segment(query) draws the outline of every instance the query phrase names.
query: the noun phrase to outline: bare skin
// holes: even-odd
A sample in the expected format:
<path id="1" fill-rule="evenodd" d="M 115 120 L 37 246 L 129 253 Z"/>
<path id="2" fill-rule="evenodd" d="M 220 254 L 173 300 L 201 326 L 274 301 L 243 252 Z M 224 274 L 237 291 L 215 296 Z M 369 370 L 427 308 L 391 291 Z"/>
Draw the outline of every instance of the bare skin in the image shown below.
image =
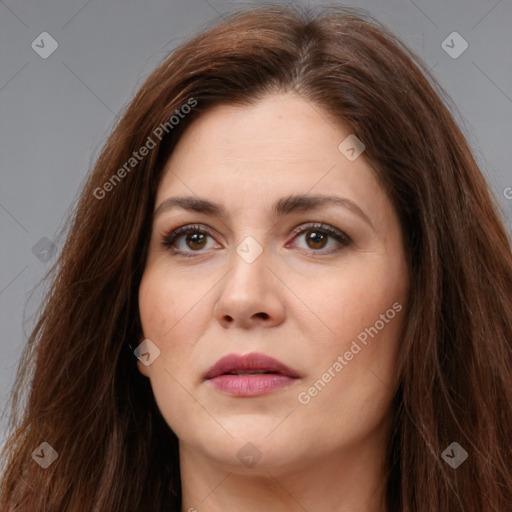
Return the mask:
<path id="1" fill-rule="evenodd" d="M 183 501 L 182 512 L 289 511 L 384 512 L 385 447 L 389 437 L 390 409 L 397 376 L 395 370 L 409 289 L 407 266 L 398 217 L 363 154 L 352 162 L 337 148 L 350 132 L 326 118 L 320 108 L 291 93 L 272 94 L 250 107 L 218 106 L 204 114 L 188 127 L 167 164 L 157 192 L 156 209 L 169 197 L 190 196 L 220 203 L 227 211 L 224 217 L 177 208 L 160 209 L 154 220 L 147 262 L 139 292 L 139 305 L 144 334 L 161 352 L 149 367 L 138 361 L 139 370 L 150 379 L 155 398 L 165 420 L 179 438 Z M 265 353 L 297 371 L 300 376 L 284 387 L 259 396 L 232 396 L 216 390 L 204 376 L 208 369 L 225 354 Z M 344 197 L 344 204 L 327 204 L 316 209 L 296 210 L 276 217 L 270 208 L 285 196 L 302 194 Z M 170 248 L 162 243 L 170 230 L 196 223 L 206 235 L 181 235 Z M 309 223 L 321 223 L 343 232 L 342 242 Z"/>

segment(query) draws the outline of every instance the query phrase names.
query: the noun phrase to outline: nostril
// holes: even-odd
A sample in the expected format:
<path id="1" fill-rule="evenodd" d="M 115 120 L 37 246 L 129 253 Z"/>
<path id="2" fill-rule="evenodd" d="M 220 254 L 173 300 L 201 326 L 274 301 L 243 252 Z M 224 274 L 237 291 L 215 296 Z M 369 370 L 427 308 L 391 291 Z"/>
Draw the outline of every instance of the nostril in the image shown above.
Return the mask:
<path id="1" fill-rule="evenodd" d="M 268 314 L 263 312 L 259 312 L 261 313 L 257 313 L 256 316 L 258 316 L 264 319 L 267 319 L 268 318 Z"/>

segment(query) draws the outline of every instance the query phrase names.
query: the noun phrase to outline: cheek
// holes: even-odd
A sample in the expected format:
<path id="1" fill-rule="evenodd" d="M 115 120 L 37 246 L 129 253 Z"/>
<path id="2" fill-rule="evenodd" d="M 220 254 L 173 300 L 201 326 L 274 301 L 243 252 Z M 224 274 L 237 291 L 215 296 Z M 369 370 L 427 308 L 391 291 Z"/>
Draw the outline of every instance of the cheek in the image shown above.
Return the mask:
<path id="1" fill-rule="evenodd" d="M 182 416 L 202 418 L 201 409 L 185 389 L 187 385 L 187 372 L 192 366 L 194 361 L 190 351 L 190 344 L 183 343 L 183 339 L 190 339 L 190 331 L 192 314 L 191 310 L 193 303 L 198 301 L 190 290 L 176 279 L 170 280 L 161 270 L 151 267 L 146 269 L 139 288 L 139 309 L 144 336 L 154 342 L 160 350 L 160 355 L 150 366 L 143 368 L 150 381 L 157 406 L 171 429 L 181 437 L 186 434 L 181 420 Z"/>
<path id="2" fill-rule="evenodd" d="M 152 269 L 148 269 L 144 274 L 139 289 L 139 311 L 144 338 L 150 339 L 160 350 L 160 355 L 151 365 L 144 369 L 144 374 L 150 378 L 155 396 L 158 402 L 163 379 L 165 382 L 163 387 L 169 387 L 172 383 L 167 371 L 174 375 L 175 371 L 174 364 L 183 362 L 183 352 L 185 348 L 178 341 L 179 330 L 182 326 L 179 320 L 185 315 L 182 311 L 185 301 L 176 299 L 180 289 L 174 281 L 170 286 L 169 280 Z"/>
<path id="3" fill-rule="evenodd" d="M 301 315 L 297 309 L 292 319 L 301 323 L 301 329 L 308 331 L 310 339 L 327 343 L 348 341 L 357 336 L 362 330 L 373 325 L 397 301 L 403 305 L 406 297 L 406 275 L 401 266 L 394 267 L 369 257 L 354 262 L 332 272 L 306 281 L 298 279 L 294 281 L 288 280 L 291 289 L 296 290 L 303 302 L 297 303 L 297 307 L 305 311 Z"/>
<path id="4" fill-rule="evenodd" d="M 404 260 L 400 256 L 392 258 L 381 257 L 374 254 L 358 255 L 341 270 L 337 271 L 336 278 L 322 278 L 313 286 L 308 287 L 307 304 L 310 310 L 301 320 L 301 330 L 308 339 L 316 341 L 305 348 L 305 357 L 313 371 L 308 377 L 308 385 L 320 379 L 318 388 L 323 397 L 316 402 L 327 405 L 330 400 L 349 402 L 355 400 L 352 404 L 366 402 L 378 396 L 383 387 L 391 390 L 394 386 L 396 358 L 399 349 L 404 320 L 408 289 L 407 270 Z M 329 382 L 326 386 L 330 390 L 323 391 L 324 380 Z M 322 377 L 329 370 L 337 376 L 333 378 L 328 374 Z M 342 369 L 337 371 L 333 366 L 337 361 L 338 370 L 342 364 Z M 338 356 L 343 357 L 343 362 L 339 363 Z"/>
<path id="5" fill-rule="evenodd" d="M 158 279 L 158 275 L 154 272 L 150 270 L 146 270 L 143 275 L 139 289 L 139 309 L 144 335 L 150 338 L 157 332 L 163 331 L 165 327 L 165 318 L 161 313 L 166 310 L 173 311 L 173 305 L 166 290 L 166 285 L 165 281 Z"/>
<path id="6" fill-rule="evenodd" d="M 180 282 L 179 278 L 170 278 L 165 272 L 155 268 L 149 268 L 144 272 L 139 290 L 139 309 L 144 335 L 149 338 L 153 337 L 155 342 L 167 343 L 175 337 L 174 333 L 187 318 L 193 309 L 197 299 L 190 284 Z"/>
<path id="7" fill-rule="evenodd" d="M 400 342 L 404 320 L 407 297 L 407 275 L 405 267 L 401 264 L 394 265 L 383 261 L 381 265 L 368 266 L 364 272 L 356 273 L 348 278 L 344 285 L 345 297 L 338 312 L 338 322 L 335 327 L 340 334 L 341 343 L 339 349 L 350 361 L 349 365 L 363 373 L 372 372 L 378 377 L 373 379 L 375 384 L 380 380 L 391 385 L 394 373 L 397 352 Z M 334 308 L 331 312 L 335 321 Z"/>
<path id="8" fill-rule="evenodd" d="M 357 442 L 378 426 L 389 411 L 396 384 L 396 361 L 405 314 L 405 307 L 401 301 L 393 301 L 392 296 L 375 295 L 363 296 L 363 301 L 345 302 L 345 309 L 333 308 L 330 320 L 334 333 L 330 343 L 317 345 L 314 350 L 308 351 L 305 359 L 309 361 L 311 370 L 303 386 L 298 390 L 297 401 L 305 422 L 312 428 L 324 433 L 326 438 L 337 438 L 339 442 Z M 322 448 L 329 449 L 329 442 Z M 386 320 L 381 319 L 381 313 Z"/>
<path id="9" fill-rule="evenodd" d="M 144 337 L 148 338 L 156 344 L 160 350 L 160 356 L 154 365 L 149 366 L 148 374 L 155 383 L 163 376 L 159 374 L 164 371 L 163 380 L 169 380 L 169 375 L 166 370 L 182 382 L 187 382 L 190 378 L 190 370 L 198 366 L 197 343 L 211 318 L 211 305 L 205 295 L 205 289 L 204 281 L 200 281 L 202 286 L 194 286 L 189 277 L 181 279 L 175 272 L 171 279 L 165 267 L 154 267 L 147 268 L 144 274 L 139 289 L 139 310 Z"/>

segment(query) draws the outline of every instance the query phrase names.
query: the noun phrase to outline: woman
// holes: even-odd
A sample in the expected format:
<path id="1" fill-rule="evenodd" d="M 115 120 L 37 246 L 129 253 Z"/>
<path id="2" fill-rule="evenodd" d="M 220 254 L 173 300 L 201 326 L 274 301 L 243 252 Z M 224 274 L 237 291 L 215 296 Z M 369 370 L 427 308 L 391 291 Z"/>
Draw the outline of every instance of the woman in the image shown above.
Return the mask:
<path id="1" fill-rule="evenodd" d="M 176 49 L 143 85 L 107 142 L 82 193 L 52 285 L 27 348 L 13 396 L 12 434 L 5 447 L 1 502 L 4 509 L 51 511 L 158 511 L 301 510 L 443 512 L 505 512 L 512 502 L 512 255 L 504 226 L 464 137 L 440 98 L 444 94 L 414 55 L 374 20 L 349 9 L 331 8 L 306 13 L 290 7 L 267 6 L 237 13 Z M 26 404 L 20 404 L 22 384 L 31 382 Z"/>

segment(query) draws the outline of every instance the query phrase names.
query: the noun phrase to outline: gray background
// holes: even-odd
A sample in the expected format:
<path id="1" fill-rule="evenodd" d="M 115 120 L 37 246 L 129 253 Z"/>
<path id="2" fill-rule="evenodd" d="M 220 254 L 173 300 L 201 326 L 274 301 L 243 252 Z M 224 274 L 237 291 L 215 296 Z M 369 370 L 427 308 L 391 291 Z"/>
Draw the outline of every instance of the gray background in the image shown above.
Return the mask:
<path id="1" fill-rule="evenodd" d="M 36 286 L 54 261 L 62 243 L 56 238 L 113 123 L 145 78 L 164 57 L 187 37 L 203 29 L 206 23 L 242 4 L 217 0 L 106 0 L 0 0 L 0 309 L 2 332 L 0 340 L 0 407 L 4 408 L 23 346 L 34 323 L 34 315 L 44 289 Z M 510 226 L 512 218 L 512 136 L 512 0 L 379 0 L 359 0 L 343 4 L 366 9 L 386 25 L 421 56 L 456 104 L 456 117 L 468 139 Z M 470 46 L 456 59 L 443 50 L 442 42 L 456 30 Z M 34 40 L 42 47 L 39 35 L 47 31 L 59 44 L 54 53 L 44 59 L 30 46 Z M 0 443 L 4 436 L 5 415 L 0 422 Z M 459 43 L 448 40 L 458 50 Z M 250 6 L 261 2 L 243 2 Z"/>

